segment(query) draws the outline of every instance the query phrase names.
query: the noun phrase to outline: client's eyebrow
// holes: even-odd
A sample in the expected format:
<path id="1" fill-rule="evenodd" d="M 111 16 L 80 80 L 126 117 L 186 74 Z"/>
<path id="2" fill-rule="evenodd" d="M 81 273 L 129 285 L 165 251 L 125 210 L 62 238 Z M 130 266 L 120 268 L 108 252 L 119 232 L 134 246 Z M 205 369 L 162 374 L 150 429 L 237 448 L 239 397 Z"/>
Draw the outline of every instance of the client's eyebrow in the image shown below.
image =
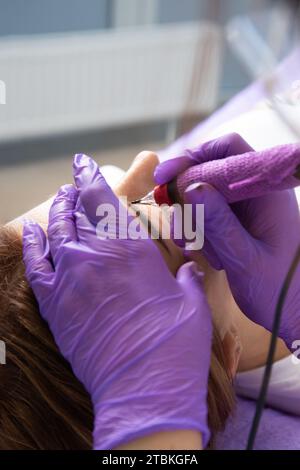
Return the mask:
<path id="1" fill-rule="evenodd" d="M 171 256 L 171 253 L 169 249 L 169 248 L 165 242 L 164 242 L 163 238 L 160 233 L 153 224 L 151 224 L 149 217 L 147 217 L 139 210 L 135 207 L 133 207 L 139 205 L 138 203 L 134 203 L 129 206 L 134 210 L 136 214 L 147 229 L 149 233 L 153 234 L 155 238 L 155 240 L 163 246 L 167 251 Z M 146 204 L 149 205 L 153 205 L 150 203 Z"/>

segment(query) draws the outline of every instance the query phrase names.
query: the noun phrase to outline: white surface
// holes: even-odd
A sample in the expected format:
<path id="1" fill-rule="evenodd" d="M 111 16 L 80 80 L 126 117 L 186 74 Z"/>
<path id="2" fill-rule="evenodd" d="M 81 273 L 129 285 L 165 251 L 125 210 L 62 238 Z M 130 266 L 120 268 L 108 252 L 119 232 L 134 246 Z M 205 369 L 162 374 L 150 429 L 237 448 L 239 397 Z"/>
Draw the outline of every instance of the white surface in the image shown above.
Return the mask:
<path id="1" fill-rule="evenodd" d="M 300 137 L 294 134 L 278 115 L 276 111 L 267 107 L 258 107 L 249 112 L 243 114 L 219 127 L 212 133 L 208 136 L 207 140 L 232 132 L 237 132 L 256 150 L 261 150 L 270 147 L 287 143 L 298 142 Z M 300 122 L 300 106 L 296 107 L 286 106 L 285 109 L 292 122 Z"/>
<path id="2" fill-rule="evenodd" d="M 266 404 L 279 410 L 300 416 L 300 360 L 296 365 L 293 361 L 294 357 L 290 355 L 285 358 L 273 364 L 272 373 L 268 389 Z M 257 399 L 259 394 L 261 384 L 264 371 L 264 367 L 253 369 L 253 370 L 237 374 L 235 381 L 235 388 L 238 394 L 246 398 Z"/>

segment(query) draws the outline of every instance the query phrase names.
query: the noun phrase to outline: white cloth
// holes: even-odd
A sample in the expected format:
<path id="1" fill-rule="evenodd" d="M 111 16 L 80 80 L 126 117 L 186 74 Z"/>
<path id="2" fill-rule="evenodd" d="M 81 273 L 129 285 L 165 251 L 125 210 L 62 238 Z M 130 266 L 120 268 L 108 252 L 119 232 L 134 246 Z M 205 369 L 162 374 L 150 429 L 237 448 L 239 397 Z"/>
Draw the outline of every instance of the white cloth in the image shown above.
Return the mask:
<path id="1" fill-rule="evenodd" d="M 267 396 L 266 405 L 285 412 L 300 416 L 300 360 L 297 360 L 295 356 L 290 355 L 273 364 L 271 376 Z M 246 372 L 238 373 L 235 379 L 235 389 L 238 395 L 248 398 L 257 400 L 259 393 L 265 367 L 261 367 Z"/>

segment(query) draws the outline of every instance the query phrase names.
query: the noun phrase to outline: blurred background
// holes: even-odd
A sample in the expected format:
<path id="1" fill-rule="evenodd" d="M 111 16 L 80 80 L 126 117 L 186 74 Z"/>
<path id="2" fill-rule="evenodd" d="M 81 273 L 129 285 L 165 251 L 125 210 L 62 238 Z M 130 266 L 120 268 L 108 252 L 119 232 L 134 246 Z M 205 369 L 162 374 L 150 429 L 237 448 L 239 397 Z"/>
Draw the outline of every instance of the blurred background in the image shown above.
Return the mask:
<path id="1" fill-rule="evenodd" d="M 73 154 L 83 152 L 91 155 L 101 164 L 115 164 L 126 170 L 135 155 L 145 148 L 153 150 L 162 149 L 177 137 L 208 116 L 253 80 L 253 76 L 229 46 L 225 38 L 224 29 L 230 20 L 241 14 L 253 18 L 262 35 L 267 35 L 266 25 L 274 20 L 274 12 L 281 2 L 269 0 L 21 0 L 0 0 L 0 223 L 4 223 L 41 202 L 56 192 L 60 185 L 71 181 L 71 163 Z"/>

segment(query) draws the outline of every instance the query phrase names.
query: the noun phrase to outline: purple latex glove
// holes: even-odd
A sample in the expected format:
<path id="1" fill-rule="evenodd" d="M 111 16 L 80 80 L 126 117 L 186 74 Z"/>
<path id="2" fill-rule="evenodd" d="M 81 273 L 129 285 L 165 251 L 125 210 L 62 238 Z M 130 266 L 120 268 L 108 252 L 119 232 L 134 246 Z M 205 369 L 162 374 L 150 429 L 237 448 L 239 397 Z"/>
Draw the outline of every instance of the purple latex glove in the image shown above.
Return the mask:
<path id="1" fill-rule="evenodd" d="M 271 331 L 275 309 L 281 287 L 300 240 L 300 221 L 299 210 L 294 190 L 277 191 L 267 195 L 228 205 L 223 196 L 210 185 L 199 182 L 199 186 L 193 184 L 185 194 L 185 202 L 205 205 L 205 241 L 203 250 L 212 266 L 218 269 L 224 268 L 234 297 L 242 311 L 252 320 Z M 182 157 L 165 162 L 158 166 L 155 176 L 156 182 L 160 184 L 170 180 L 189 166 L 207 161 L 244 153 L 253 149 L 237 134 L 231 134 L 204 144 Z M 292 351 L 295 347 L 292 342 L 300 339 L 300 267 L 298 267 L 284 305 L 280 331 L 280 335 Z"/>
<path id="2" fill-rule="evenodd" d="M 229 156 L 238 155 L 253 150 L 251 146 L 237 133 L 232 133 L 204 143 L 193 149 L 186 149 L 182 155 L 165 161 L 161 163 L 156 167 L 154 175 L 155 181 L 158 184 L 163 184 L 168 182 L 191 166 L 206 162 L 225 158 Z"/>
<path id="3" fill-rule="evenodd" d="M 48 240 L 39 225 L 32 223 L 24 225 L 23 239 L 26 274 L 38 301 L 42 316 L 47 321 L 62 354 L 70 363 L 75 374 L 90 393 L 94 407 L 94 449 L 110 449 L 142 436 L 164 430 L 193 429 L 201 432 L 204 447 L 209 439 L 206 403 L 212 329 L 210 312 L 202 286 L 201 276 L 194 263 L 187 263 L 180 268 L 176 278 L 171 275 L 156 245 L 150 238 L 134 240 L 126 239 L 100 239 L 96 234 L 95 223 L 102 219 L 94 215 L 99 204 L 109 204 L 120 216 L 118 200 L 100 173 L 95 162 L 87 156 L 77 155 L 74 160 L 74 177 L 78 191 L 72 186 L 63 186 L 54 201 L 49 214 Z M 133 219 L 124 207 L 126 223 Z M 121 217 L 116 219 L 121 225 Z"/>

